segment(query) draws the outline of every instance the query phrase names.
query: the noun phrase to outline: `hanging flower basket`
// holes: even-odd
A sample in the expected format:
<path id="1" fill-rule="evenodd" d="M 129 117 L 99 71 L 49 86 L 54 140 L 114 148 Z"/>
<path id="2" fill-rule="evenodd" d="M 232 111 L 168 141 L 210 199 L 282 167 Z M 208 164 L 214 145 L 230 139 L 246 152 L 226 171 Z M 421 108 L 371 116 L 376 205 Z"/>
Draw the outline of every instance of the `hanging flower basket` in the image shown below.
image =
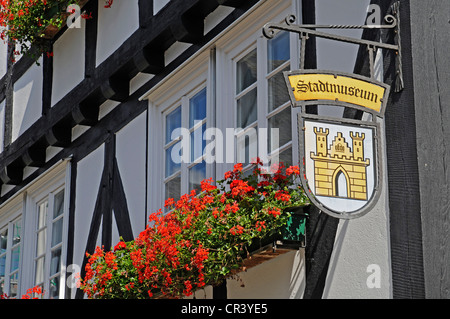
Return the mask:
<path id="1" fill-rule="evenodd" d="M 78 5 L 80 8 L 90 0 L 5 0 L 0 2 L 0 26 L 2 30 L 0 33 L 0 38 L 4 41 L 14 42 L 19 47 L 14 54 L 27 54 L 36 59 L 43 53 L 49 50 L 50 41 L 61 29 L 66 23 L 68 18 L 72 13 L 67 11 L 68 5 Z M 112 4 L 112 0 L 106 0 L 105 7 L 110 7 Z M 33 46 L 35 50 L 30 50 Z"/>
<path id="2" fill-rule="evenodd" d="M 148 227 L 134 240 L 129 242 L 120 241 L 115 247 L 108 249 L 97 247 L 95 252 L 87 252 L 88 262 L 80 286 L 89 298 L 107 299 L 112 298 L 178 298 L 191 295 L 194 291 L 208 285 L 218 285 L 241 268 L 252 243 L 262 245 L 267 238 L 271 241 L 278 239 L 301 243 L 303 234 L 302 229 L 305 215 L 296 214 L 302 207 L 309 204 L 307 197 L 299 186 L 299 170 L 297 166 L 285 167 L 280 165 L 267 172 L 262 169 L 262 163 L 257 159 L 254 163 L 252 174 L 244 178 L 241 164 L 236 164 L 233 170 L 226 173 L 224 179 L 213 185 L 211 179 L 202 181 L 200 193 L 193 192 L 182 196 L 179 200 L 167 199 L 165 206 L 170 212 L 166 214 L 161 210 L 150 215 Z"/>

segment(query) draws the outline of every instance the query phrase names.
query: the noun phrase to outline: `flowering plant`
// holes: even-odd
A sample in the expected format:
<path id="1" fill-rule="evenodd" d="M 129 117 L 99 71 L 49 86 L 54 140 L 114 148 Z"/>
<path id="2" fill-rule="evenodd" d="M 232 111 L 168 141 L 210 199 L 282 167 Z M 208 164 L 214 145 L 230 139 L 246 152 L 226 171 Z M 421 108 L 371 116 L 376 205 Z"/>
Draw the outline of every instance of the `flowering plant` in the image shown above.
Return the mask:
<path id="1" fill-rule="evenodd" d="M 271 175 L 261 169 L 262 164 L 258 159 L 253 163 L 252 172 L 248 177 L 243 173 L 242 164 L 236 164 L 233 170 L 226 173 L 224 180 L 218 181 L 217 186 L 212 184 L 212 179 L 201 181 L 201 192 L 197 195 L 195 190 L 176 201 L 170 198 L 164 204 L 171 212 L 164 214 L 161 210 L 151 215 L 147 227 L 135 240 L 126 243 L 121 240 L 112 250 L 106 251 L 98 246 L 92 255 L 88 254 L 89 259 L 85 269 L 87 274 L 81 281 L 81 287 L 89 298 L 120 298 L 179 297 L 192 295 L 193 291 L 206 285 L 217 285 L 239 268 L 247 253 L 247 248 L 254 240 L 274 233 L 287 223 L 290 214 L 284 211 L 289 207 L 306 205 L 308 200 L 302 189 L 296 183 L 299 173 L 298 166 L 285 167 L 281 164 L 274 168 Z"/>
<path id="2" fill-rule="evenodd" d="M 15 51 L 16 55 L 23 53 L 29 53 L 32 44 L 38 48 L 38 56 L 48 50 L 48 40 L 46 34 L 46 30 L 50 27 L 58 30 L 64 25 L 69 14 L 66 11 L 69 5 L 79 5 L 87 0 L 0 0 L 0 36 L 3 41 L 7 41 L 14 42 L 20 46 L 20 51 Z M 105 7 L 111 7 L 113 0 L 105 0 Z M 82 15 L 82 17 L 90 17 L 87 15 Z"/>
<path id="3" fill-rule="evenodd" d="M 40 299 L 44 294 L 44 292 L 40 286 L 35 286 L 35 287 L 28 289 L 27 290 L 26 294 L 22 295 L 20 299 Z M 0 300 L 10 299 L 14 299 L 16 298 L 12 298 L 5 294 L 0 294 Z"/>

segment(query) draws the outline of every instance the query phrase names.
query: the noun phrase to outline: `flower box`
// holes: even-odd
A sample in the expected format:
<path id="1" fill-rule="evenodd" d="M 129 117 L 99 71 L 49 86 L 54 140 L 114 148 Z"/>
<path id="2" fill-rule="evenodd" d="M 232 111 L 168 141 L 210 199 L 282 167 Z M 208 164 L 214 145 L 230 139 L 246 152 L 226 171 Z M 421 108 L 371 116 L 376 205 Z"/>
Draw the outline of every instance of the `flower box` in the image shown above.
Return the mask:
<path id="1" fill-rule="evenodd" d="M 307 206 L 303 207 L 298 207 L 290 211 L 291 215 L 286 225 L 282 227 L 280 237 L 277 244 L 281 244 L 283 246 L 291 246 L 295 248 L 306 248 L 306 227 L 307 219 L 308 215 L 306 211 Z"/>
<path id="2" fill-rule="evenodd" d="M 286 224 L 268 235 L 261 238 L 255 238 L 250 245 L 246 246 L 246 253 L 251 255 L 267 249 L 271 245 L 274 250 L 278 247 L 293 249 L 306 248 L 306 224 L 308 215 L 306 211 L 308 206 L 303 206 L 301 207 L 297 207 L 285 210 L 286 213 L 290 213 L 291 215 Z"/>
<path id="3" fill-rule="evenodd" d="M 51 19 L 49 18 L 55 17 L 59 14 L 61 14 L 67 18 L 70 16 L 70 13 L 65 12 L 66 4 L 55 4 L 46 14 L 46 18 Z M 43 32 L 43 34 L 42 38 L 47 39 L 53 39 L 58 32 L 65 26 L 67 21 L 60 27 L 56 26 L 52 24 L 47 25 Z M 79 0 L 77 5 L 81 8 L 90 0 Z"/>

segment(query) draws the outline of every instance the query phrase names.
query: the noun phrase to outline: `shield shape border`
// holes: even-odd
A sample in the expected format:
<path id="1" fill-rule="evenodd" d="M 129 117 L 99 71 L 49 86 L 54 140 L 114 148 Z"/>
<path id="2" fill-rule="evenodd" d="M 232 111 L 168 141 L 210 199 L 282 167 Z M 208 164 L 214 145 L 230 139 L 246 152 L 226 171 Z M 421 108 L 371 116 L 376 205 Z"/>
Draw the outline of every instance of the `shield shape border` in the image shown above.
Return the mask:
<path id="1" fill-rule="evenodd" d="M 317 70 L 297 70 L 284 72 L 286 84 L 289 89 L 289 94 L 291 101 L 293 107 L 301 107 L 301 111 L 298 115 L 298 132 L 299 154 L 301 174 L 300 174 L 302 186 L 311 202 L 314 205 L 322 211 L 333 217 L 344 219 L 352 219 L 360 217 L 371 211 L 377 203 L 381 194 L 382 187 L 383 165 L 381 154 L 383 149 L 380 136 L 381 130 L 381 123 L 384 119 L 384 114 L 390 90 L 390 86 L 386 84 L 363 76 L 341 72 Z M 340 125 L 350 125 L 360 127 L 366 127 L 374 130 L 373 139 L 375 153 L 373 157 L 374 161 L 374 186 L 372 195 L 364 206 L 352 212 L 345 212 L 332 209 L 320 202 L 313 193 L 306 177 L 305 156 L 305 137 L 304 124 L 305 120 L 311 120 L 319 122 Z M 289 76 L 301 74 L 323 74 L 348 77 L 368 82 L 385 88 L 385 93 L 382 99 L 382 105 L 379 112 L 366 108 L 362 106 L 340 101 L 319 100 L 305 101 L 297 101 L 294 96 L 294 93 L 289 80 Z M 306 113 L 306 105 L 332 105 L 350 108 L 368 113 L 372 115 L 372 121 L 368 121 L 352 119 L 320 116 Z"/>

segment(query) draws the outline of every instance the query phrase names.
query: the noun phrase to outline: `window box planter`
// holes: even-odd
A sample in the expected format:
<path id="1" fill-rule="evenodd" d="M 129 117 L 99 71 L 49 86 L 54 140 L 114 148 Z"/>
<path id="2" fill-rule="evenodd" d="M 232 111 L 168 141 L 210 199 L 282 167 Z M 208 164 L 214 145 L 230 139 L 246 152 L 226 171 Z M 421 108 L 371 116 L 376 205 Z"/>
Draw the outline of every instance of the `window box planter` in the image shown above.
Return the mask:
<path id="1" fill-rule="evenodd" d="M 266 237 L 254 239 L 252 243 L 246 247 L 247 254 L 254 254 L 267 249 L 268 247 L 272 246 L 274 250 L 278 247 L 293 249 L 306 248 L 306 234 L 305 234 L 307 218 L 308 218 L 307 210 L 308 206 L 302 206 L 284 210 L 286 213 L 290 213 L 291 215 L 287 222 L 287 224 L 272 232 Z"/>
<path id="2" fill-rule="evenodd" d="M 66 13 L 67 4 L 56 4 L 46 13 L 46 18 L 50 18 L 55 17 L 59 14 L 67 18 L 72 14 L 67 12 Z M 49 25 L 44 29 L 42 38 L 49 40 L 53 39 L 56 35 L 66 24 L 66 22 L 65 21 L 61 27 L 59 27 L 51 24 Z M 89 0 L 79 0 L 77 5 L 79 5 L 81 9 Z"/>

